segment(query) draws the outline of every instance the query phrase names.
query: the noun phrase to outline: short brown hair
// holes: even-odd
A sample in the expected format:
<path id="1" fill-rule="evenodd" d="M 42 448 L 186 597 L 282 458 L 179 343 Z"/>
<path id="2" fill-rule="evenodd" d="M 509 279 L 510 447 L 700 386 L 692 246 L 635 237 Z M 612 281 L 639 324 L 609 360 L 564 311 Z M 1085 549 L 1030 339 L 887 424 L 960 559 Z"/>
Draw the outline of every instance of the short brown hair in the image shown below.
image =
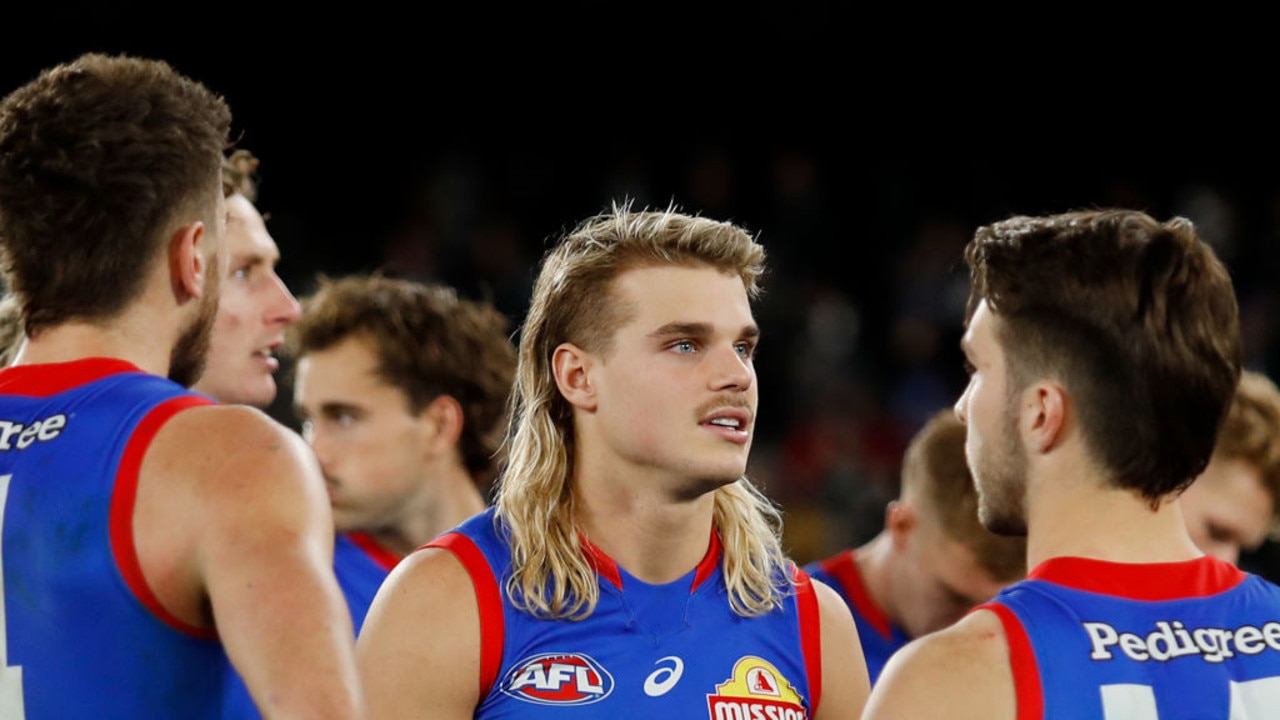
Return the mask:
<path id="1" fill-rule="evenodd" d="M 1228 272 L 1188 220 L 1179 217 L 1163 224 L 1138 211 L 1097 210 L 1042 217 L 1016 217 L 979 229 L 964 254 L 971 273 L 969 318 L 982 299 L 1001 321 L 998 337 L 1005 351 L 1014 393 L 1039 377 L 1053 376 L 1067 387 L 1079 412 L 1085 443 L 1115 486 L 1137 490 L 1154 505 L 1169 494 L 1182 491 L 1205 468 L 1241 372 L 1242 352 L 1237 303 Z"/>
<path id="2" fill-rule="evenodd" d="M 367 337 L 374 343 L 380 377 L 406 394 L 411 413 L 419 412 L 438 396 L 447 395 L 456 399 L 463 409 L 464 419 L 459 446 L 468 470 L 480 480 L 490 481 L 506 420 L 506 405 L 516 366 L 516 351 L 508 333 L 509 319 L 489 303 L 458 298 L 454 288 L 373 274 L 319 279 L 319 290 L 302 301 L 303 316 L 287 330 L 288 349 L 295 358 L 330 347 L 351 336 Z"/>
<path id="3" fill-rule="evenodd" d="M 246 149 L 237 149 L 223 159 L 222 182 L 224 196 L 229 197 L 235 194 L 242 195 L 252 203 L 256 203 L 259 159 Z"/>
<path id="4" fill-rule="evenodd" d="M 1214 453 L 1215 458 L 1241 460 L 1257 468 L 1265 486 L 1271 496 L 1276 519 L 1280 521 L 1280 390 L 1272 380 L 1260 372 L 1244 371 L 1218 438 Z"/>
<path id="5" fill-rule="evenodd" d="M 901 477 L 903 496 L 918 496 L 927 507 L 923 510 L 936 518 L 944 535 L 958 542 L 972 552 L 979 563 L 998 581 L 1011 581 L 1022 577 L 1026 570 L 1026 540 L 1024 536 L 1012 537 L 1000 536 L 986 529 L 979 520 L 977 491 L 965 457 L 966 427 L 949 408 L 938 412 L 911 438 L 904 455 Z"/>
<path id="6" fill-rule="evenodd" d="M 0 367 L 7 367 L 15 358 L 25 337 L 22 327 L 21 310 L 14 296 L 7 294 L 0 298 Z"/>
<path id="7" fill-rule="evenodd" d="M 230 111 L 223 100 L 202 85 L 179 74 L 163 61 L 88 53 L 73 61 L 47 70 L 0 101 L 0 255 L 7 284 L 22 306 L 27 335 L 74 318 L 107 318 L 118 314 L 140 291 L 151 261 L 161 249 L 165 230 L 179 212 L 212 211 L 219 174 L 230 125 Z"/>

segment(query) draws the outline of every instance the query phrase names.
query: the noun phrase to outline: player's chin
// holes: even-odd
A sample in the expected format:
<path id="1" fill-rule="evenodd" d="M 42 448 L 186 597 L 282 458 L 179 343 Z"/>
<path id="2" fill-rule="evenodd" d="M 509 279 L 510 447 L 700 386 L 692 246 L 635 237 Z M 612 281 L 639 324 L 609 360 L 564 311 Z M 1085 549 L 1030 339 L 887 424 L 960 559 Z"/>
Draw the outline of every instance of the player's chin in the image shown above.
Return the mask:
<path id="1" fill-rule="evenodd" d="M 741 479 L 747 473 L 747 464 L 744 457 L 741 461 L 735 460 L 716 464 L 716 466 L 708 468 L 705 477 L 708 483 L 717 486 L 729 485 Z"/>
<path id="2" fill-rule="evenodd" d="M 331 498 L 331 506 L 333 520 L 336 531 L 341 533 L 355 531 L 361 529 L 365 524 L 361 515 L 357 512 L 350 508 L 344 507 L 340 499 Z"/>

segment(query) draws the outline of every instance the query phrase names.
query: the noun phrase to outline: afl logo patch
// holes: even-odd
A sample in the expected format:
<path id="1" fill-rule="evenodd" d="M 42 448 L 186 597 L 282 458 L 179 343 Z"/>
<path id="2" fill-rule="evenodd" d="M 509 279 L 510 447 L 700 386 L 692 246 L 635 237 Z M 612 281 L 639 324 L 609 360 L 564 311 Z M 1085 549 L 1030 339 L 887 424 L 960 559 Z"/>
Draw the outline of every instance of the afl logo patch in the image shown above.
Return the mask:
<path id="1" fill-rule="evenodd" d="M 588 655 L 577 653 L 543 653 L 520 660 L 507 675 L 500 688 L 503 693 L 512 697 L 537 704 L 565 706 L 592 704 L 607 697 L 613 689 L 613 678 L 603 666 Z"/>

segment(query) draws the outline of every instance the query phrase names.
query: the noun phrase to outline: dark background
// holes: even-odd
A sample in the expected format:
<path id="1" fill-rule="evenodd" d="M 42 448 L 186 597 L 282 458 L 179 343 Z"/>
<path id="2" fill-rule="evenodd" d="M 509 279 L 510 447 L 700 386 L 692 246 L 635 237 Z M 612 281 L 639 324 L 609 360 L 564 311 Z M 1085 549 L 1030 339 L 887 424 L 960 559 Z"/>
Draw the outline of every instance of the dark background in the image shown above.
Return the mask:
<path id="1" fill-rule="evenodd" d="M 615 201 L 683 209 L 737 222 L 758 234 L 770 253 L 771 273 L 760 305 L 762 409 L 752 473 L 787 510 L 788 544 L 801 561 L 873 535 L 894 492 L 901 447 L 927 415 L 952 403 L 965 382 L 956 349 L 966 282 L 956 263 L 974 227 L 1012 215 L 1118 204 L 1193 219 L 1231 267 L 1242 302 L 1249 366 L 1280 378 L 1280 190 L 1272 69 L 1260 18 L 1165 14 L 1158 19 L 1038 5 L 1035 17 L 987 14 L 980 9 L 864 8 L 828 3 L 592 3 L 400 5 L 372 2 L 318 7 L 52 3 L 5 8 L 0 46 L 0 88 L 7 92 L 49 66 L 90 50 L 163 58 L 228 98 L 240 144 L 262 159 L 259 204 L 283 253 L 280 273 L 299 296 L 309 293 L 317 275 L 378 270 L 453 284 L 468 296 L 491 298 L 519 325 L 537 260 L 550 238 Z M 272 412 L 289 424 L 288 384 Z"/>

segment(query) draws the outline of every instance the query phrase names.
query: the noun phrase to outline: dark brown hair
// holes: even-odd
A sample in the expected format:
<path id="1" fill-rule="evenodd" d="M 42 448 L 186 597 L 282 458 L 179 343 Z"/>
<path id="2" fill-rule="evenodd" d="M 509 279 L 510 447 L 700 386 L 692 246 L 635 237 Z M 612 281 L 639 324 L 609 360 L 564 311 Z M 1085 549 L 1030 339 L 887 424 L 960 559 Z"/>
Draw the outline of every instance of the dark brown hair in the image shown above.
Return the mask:
<path id="1" fill-rule="evenodd" d="M 999 320 L 997 335 L 1006 355 L 1014 392 L 1039 378 L 1052 377 L 1065 385 L 1078 411 L 1084 438 L 1093 456 L 1116 486 L 1136 490 L 1153 503 L 1186 487 L 1206 466 L 1241 372 L 1242 350 L 1236 297 L 1227 270 L 1187 219 L 1178 218 L 1162 223 L 1141 212 L 1111 209 L 1038 217 L 1016 217 L 979 229 L 964 254 L 971 273 L 969 317 L 982 299 Z"/>
<path id="2" fill-rule="evenodd" d="M 374 275 L 351 276 L 335 279 L 320 277 L 319 290 L 302 301 L 303 316 L 287 330 L 289 352 L 299 359 L 309 353 L 326 349 L 354 335 L 371 339 L 377 356 L 379 377 L 406 394 L 410 412 L 417 414 L 438 396 L 447 395 L 457 400 L 465 414 L 459 444 L 466 467 L 479 480 L 490 481 L 506 420 L 506 406 L 516 367 L 516 349 L 509 336 L 509 319 L 489 303 L 460 299 L 452 287 Z"/>
<path id="3" fill-rule="evenodd" d="M 113 317 L 139 294 L 151 261 L 162 248 L 166 229 L 184 212 L 212 224 L 220 169 L 230 126 L 230 110 L 221 98 L 161 61 L 87 53 L 74 61 L 47 70 L 0 101 L 0 259 L 7 283 L 22 306 L 27 335 L 68 320 Z"/>

